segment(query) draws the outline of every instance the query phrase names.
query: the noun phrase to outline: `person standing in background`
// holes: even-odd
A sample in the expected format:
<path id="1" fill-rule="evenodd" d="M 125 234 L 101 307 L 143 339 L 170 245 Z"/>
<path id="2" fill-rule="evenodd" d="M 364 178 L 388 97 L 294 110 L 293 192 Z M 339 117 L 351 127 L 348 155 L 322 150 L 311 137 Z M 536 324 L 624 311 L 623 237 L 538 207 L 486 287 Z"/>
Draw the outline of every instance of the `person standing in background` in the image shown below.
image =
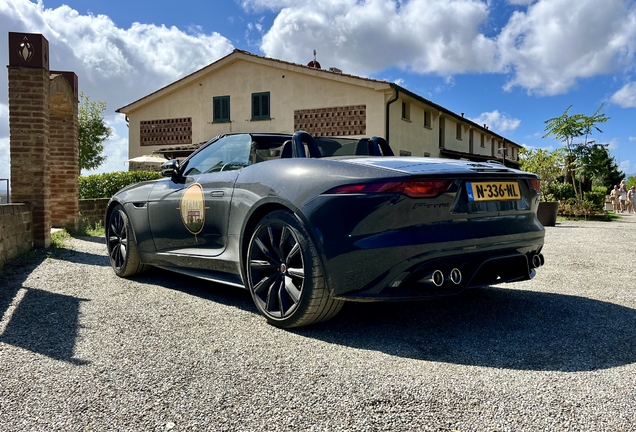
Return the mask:
<path id="1" fill-rule="evenodd" d="M 610 200 L 612 204 L 614 214 L 619 212 L 619 186 L 615 185 L 613 190 L 610 193 Z"/>
<path id="2" fill-rule="evenodd" d="M 624 212 L 627 207 L 627 191 L 626 187 L 625 182 L 626 181 L 622 180 L 619 189 L 619 199 L 620 209 L 621 213 Z"/>
<path id="3" fill-rule="evenodd" d="M 629 190 L 627 194 L 627 198 L 628 210 L 629 213 L 636 213 L 636 186 L 632 186 Z"/>

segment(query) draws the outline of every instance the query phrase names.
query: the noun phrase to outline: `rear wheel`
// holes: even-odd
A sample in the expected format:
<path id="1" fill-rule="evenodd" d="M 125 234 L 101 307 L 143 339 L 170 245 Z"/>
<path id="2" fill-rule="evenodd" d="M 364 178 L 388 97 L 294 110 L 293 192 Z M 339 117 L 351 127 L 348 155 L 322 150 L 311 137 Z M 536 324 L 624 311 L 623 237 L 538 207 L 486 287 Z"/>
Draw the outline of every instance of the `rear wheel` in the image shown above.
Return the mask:
<path id="1" fill-rule="evenodd" d="M 246 268 L 248 287 L 257 307 L 270 323 L 279 327 L 288 328 L 303 326 L 327 320 L 336 315 L 342 307 L 344 302 L 332 298 L 326 286 L 323 268 L 312 240 L 303 226 L 293 215 L 285 211 L 275 211 L 263 218 L 256 227 L 248 247 Z"/>
<path id="2" fill-rule="evenodd" d="M 132 228 L 129 219 L 123 206 L 117 204 L 109 215 L 106 231 L 106 236 L 107 248 L 111 265 L 118 276 L 123 277 L 129 277 L 143 272 L 149 267 L 140 262 L 137 245 L 134 237 L 132 234 Z"/>

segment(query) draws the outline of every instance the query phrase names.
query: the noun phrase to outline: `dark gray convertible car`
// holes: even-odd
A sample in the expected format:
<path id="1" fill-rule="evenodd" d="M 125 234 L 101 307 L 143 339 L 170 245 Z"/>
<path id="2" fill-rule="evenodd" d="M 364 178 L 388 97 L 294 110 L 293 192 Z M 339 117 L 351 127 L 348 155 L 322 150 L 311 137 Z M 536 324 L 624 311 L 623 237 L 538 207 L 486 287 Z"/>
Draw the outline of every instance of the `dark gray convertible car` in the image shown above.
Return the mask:
<path id="1" fill-rule="evenodd" d="M 208 280 L 248 289 L 259 311 L 275 326 L 288 328 L 320 322 L 335 316 L 345 301 L 415 300 L 459 293 L 467 288 L 531 279 L 543 262 L 544 229 L 536 217 L 540 189 L 538 176 L 496 164 L 432 158 L 394 157 L 387 142 L 380 138 L 360 139 L 314 138 L 306 132 L 292 134 L 230 134 L 213 139 L 181 163 L 175 160 L 163 164 L 163 179 L 136 184 L 119 191 L 110 201 L 106 215 L 107 247 L 113 269 L 120 277 L 131 277 L 153 265 Z"/>

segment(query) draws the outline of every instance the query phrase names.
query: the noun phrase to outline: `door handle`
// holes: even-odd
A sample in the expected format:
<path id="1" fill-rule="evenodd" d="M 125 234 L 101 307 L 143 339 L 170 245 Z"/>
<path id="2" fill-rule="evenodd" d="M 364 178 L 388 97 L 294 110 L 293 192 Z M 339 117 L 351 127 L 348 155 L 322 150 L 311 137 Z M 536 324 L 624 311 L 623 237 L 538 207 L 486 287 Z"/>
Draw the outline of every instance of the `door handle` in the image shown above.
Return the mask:
<path id="1" fill-rule="evenodd" d="M 211 191 L 210 194 L 211 197 L 222 197 L 224 194 L 224 192 L 222 191 Z"/>

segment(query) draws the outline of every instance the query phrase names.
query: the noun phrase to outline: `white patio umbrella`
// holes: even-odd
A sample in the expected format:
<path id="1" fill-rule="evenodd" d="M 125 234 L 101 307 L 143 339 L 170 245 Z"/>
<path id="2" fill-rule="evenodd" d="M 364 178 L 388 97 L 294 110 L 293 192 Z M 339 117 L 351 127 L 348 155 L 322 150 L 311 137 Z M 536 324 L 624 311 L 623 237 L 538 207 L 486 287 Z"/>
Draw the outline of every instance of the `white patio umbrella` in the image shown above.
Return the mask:
<path id="1" fill-rule="evenodd" d="M 144 155 L 127 160 L 127 162 L 142 163 L 152 163 L 161 164 L 167 161 L 168 160 L 162 157 L 149 155 Z"/>

